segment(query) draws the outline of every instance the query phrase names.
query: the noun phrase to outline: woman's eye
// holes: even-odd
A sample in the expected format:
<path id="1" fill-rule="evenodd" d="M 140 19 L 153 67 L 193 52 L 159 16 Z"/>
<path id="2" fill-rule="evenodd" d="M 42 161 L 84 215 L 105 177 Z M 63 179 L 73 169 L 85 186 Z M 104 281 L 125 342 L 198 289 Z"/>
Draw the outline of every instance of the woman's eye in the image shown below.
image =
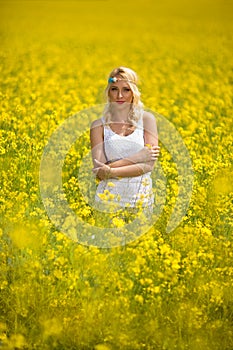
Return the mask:
<path id="1" fill-rule="evenodd" d="M 112 90 L 110 91 L 116 90 L 118 89 L 114 87 L 110 89 Z"/>
<path id="2" fill-rule="evenodd" d="M 128 88 L 123 89 L 128 92 L 131 90 Z"/>

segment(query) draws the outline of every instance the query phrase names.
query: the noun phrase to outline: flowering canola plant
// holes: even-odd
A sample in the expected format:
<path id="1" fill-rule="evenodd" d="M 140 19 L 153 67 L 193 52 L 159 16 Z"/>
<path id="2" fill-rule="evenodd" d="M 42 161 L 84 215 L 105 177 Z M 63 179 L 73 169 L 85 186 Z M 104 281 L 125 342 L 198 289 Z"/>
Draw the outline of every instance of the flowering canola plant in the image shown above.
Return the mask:
<path id="1" fill-rule="evenodd" d="M 142 6 L 139 1 L 122 1 L 122 12 L 117 14 L 114 2 L 110 0 L 90 2 L 72 1 L 1 2 L 1 77 L 0 160 L 1 174 L 0 199 L 1 211 L 0 248 L 0 349 L 31 349 L 35 350 L 82 349 L 111 350 L 123 349 L 212 350 L 233 348 L 233 295 L 232 202 L 233 198 L 232 177 L 232 63 L 231 38 L 232 22 L 230 4 L 217 1 L 192 2 L 191 10 L 185 7 L 185 2 L 158 4 L 149 0 Z M 180 225 L 168 234 L 165 228 L 178 191 L 176 166 L 166 147 L 161 144 L 160 163 L 167 180 L 165 202 L 162 213 L 152 227 L 143 235 L 129 244 L 110 249 L 104 249 L 78 244 L 58 230 L 49 219 L 40 197 L 39 178 L 40 160 L 45 146 L 50 136 L 67 117 L 85 109 L 104 102 L 103 95 L 108 72 L 118 65 L 129 66 L 139 74 L 143 102 L 145 106 L 165 116 L 178 130 L 190 154 L 194 173 L 194 185 L 190 205 Z M 83 130 L 83 136 L 68 150 L 63 167 L 63 188 L 71 209 L 88 224 L 103 227 L 111 220 L 111 226 L 124 229 L 124 219 L 131 220 L 124 212 L 121 216 L 96 213 L 82 195 L 82 181 L 77 177 L 83 158 L 90 150 L 89 130 Z M 48 169 L 47 177 L 52 183 L 55 174 Z M 63 222 L 64 227 L 73 227 L 68 218 Z M 87 124 L 81 117 L 79 130 Z M 155 204 L 159 202 L 155 185 Z M 84 177 L 90 169 L 84 167 Z M 104 194 L 110 202 L 109 191 Z M 115 185 L 109 180 L 109 189 Z M 152 174 L 156 185 L 156 173 Z M 119 28 L 119 15 L 122 21 Z"/>

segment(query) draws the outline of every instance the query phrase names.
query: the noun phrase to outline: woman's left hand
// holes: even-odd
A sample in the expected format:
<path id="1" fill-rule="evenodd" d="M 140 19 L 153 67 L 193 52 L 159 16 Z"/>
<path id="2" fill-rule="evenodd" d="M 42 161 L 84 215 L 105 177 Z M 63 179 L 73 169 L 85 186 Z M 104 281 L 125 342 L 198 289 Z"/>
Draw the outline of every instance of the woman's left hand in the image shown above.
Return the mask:
<path id="1" fill-rule="evenodd" d="M 111 177 L 111 168 L 107 165 L 95 159 L 95 168 L 92 169 L 93 173 L 101 180 L 107 179 Z"/>

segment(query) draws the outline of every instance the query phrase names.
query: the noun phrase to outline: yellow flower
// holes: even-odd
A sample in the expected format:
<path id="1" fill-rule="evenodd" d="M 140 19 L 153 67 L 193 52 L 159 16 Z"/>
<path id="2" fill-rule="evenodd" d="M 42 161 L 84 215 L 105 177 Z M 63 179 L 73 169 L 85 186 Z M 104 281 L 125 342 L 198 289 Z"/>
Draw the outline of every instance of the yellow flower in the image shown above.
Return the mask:
<path id="1" fill-rule="evenodd" d="M 144 300 L 142 296 L 140 295 L 135 295 L 135 300 L 141 304 L 143 304 Z"/>
<path id="2" fill-rule="evenodd" d="M 111 350 L 111 349 L 108 345 L 104 344 L 97 344 L 94 349 L 95 350 Z"/>
<path id="3" fill-rule="evenodd" d="M 126 224 L 125 223 L 123 219 L 114 217 L 112 220 L 113 225 L 116 227 L 122 227 Z"/>

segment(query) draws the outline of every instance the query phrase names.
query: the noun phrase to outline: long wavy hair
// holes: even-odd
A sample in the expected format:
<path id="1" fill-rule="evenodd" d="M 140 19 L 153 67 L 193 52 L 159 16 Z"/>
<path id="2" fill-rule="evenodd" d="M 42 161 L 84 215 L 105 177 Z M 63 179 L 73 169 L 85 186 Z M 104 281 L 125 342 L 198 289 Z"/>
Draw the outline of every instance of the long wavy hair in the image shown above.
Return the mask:
<path id="1" fill-rule="evenodd" d="M 108 79 L 112 77 L 113 78 L 119 75 L 121 79 L 125 80 L 128 84 L 133 94 L 133 97 L 132 102 L 130 105 L 130 109 L 128 117 L 128 122 L 135 126 L 136 126 L 138 121 L 140 118 L 142 114 L 143 108 L 143 104 L 140 99 L 141 94 L 139 90 L 137 85 L 138 81 L 138 77 L 136 73 L 131 69 L 126 67 L 120 67 L 116 68 L 111 71 L 108 77 Z M 107 100 L 107 102 L 103 112 L 103 116 L 105 120 L 105 123 L 108 124 L 112 121 L 112 111 L 111 104 L 109 98 L 109 90 L 111 86 L 111 82 L 109 82 L 105 90 L 105 96 Z"/>

